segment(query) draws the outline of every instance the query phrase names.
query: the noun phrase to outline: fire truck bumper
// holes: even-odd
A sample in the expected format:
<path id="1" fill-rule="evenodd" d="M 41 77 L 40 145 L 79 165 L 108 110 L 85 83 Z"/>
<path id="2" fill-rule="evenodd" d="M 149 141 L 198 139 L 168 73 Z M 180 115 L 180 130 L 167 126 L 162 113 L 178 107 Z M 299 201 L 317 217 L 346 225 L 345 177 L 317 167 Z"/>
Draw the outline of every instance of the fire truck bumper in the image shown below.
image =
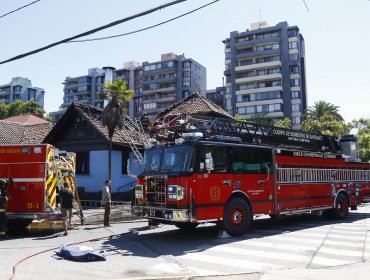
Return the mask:
<path id="1" fill-rule="evenodd" d="M 189 222 L 191 221 L 190 214 L 189 210 L 185 209 L 174 209 L 160 208 L 144 206 L 134 206 L 137 210 L 142 211 L 143 215 L 144 218 L 160 220 L 169 223 L 169 224 L 179 222 Z"/>

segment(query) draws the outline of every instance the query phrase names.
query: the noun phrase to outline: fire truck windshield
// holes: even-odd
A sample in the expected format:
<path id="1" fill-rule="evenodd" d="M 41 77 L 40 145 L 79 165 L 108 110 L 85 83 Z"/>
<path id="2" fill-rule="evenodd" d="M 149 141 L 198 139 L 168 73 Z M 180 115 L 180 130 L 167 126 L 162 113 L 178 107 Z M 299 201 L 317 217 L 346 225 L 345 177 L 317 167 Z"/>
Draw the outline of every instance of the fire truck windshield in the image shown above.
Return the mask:
<path id="1" fill-rule="evenodd" d="M 179 146 L 175 145 L 177 146 L 162 148 L 164 147 L 150 149 L 145 151 L 144 156 L 144 166 L 143 173 L 158 173 L 193 172 L 193 154 L 194 146 Z"/>

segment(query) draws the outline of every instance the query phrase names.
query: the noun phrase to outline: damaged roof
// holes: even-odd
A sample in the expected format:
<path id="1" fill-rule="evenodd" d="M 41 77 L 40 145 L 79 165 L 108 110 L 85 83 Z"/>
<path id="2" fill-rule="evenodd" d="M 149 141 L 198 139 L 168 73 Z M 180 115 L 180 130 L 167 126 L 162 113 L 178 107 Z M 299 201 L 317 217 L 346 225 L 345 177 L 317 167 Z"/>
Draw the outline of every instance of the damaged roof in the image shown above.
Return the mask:
<path id="1" fill-rule="evenodd" d="M 193 93 L 187 97 L 175 103 L 158 114 L 157 117 L 163 116 L 169 114 L 184 114 L 194 116 L 209 117 L 232 118 L 232 116 L 219 106 L 210 100 L 197 93 Z"/>
<path id="2" fill-rule="evenodd" d="M 103 109 L 90 105 L 86 104 L 78 103 L 73 102 L 62 117 L 54 127 L 50 134 L 56 133 L 57 130 L 62 129 L 63 124 L 67 122 L 65 121 L 74 113 L 72 112 L 77 112 L 83 116 L 99 133 L 103 138 L 109 141 L 108 131 L 107 127 L 104 127 L 101 122 Z M 112 143 L 123 146 L 127 146 L 129 145 L 125 139 L 122 130 L 116 129 L 116 130 L 113 136 Z M 133 142 L 137 145 L 142 145 L 141 138 L 136 131 L 130 131 L 130 136 Z M 49 135 L 45 138 L 46 142 L 48 141 Z"/>

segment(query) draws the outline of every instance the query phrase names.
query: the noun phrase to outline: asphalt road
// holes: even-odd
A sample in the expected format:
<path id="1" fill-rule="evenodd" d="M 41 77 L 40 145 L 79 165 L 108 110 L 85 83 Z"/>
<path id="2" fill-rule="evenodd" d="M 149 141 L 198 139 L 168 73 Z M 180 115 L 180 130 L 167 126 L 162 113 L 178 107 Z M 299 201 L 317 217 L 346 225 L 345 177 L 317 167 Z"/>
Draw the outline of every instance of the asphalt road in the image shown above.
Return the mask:
<path id="1" fill-rule="evenodd" d="M 237 238 L 218 238 L 219 231 L 212 225 L 202 225 L 193 231 L 183 231 L 168 225 L 153 229 L 148 229 L 146 221 L 131 221 L 116 223 L 107 228 L 97 225 L 76 226 L 65 238 L 57 228 L 52 231 L 34 231 L 22 233 L 0 242 L 0 279 L 9 279 L 12 275 L 14 265 L 21 261 L 15 268 L 14 279 L 215 279 L 233 279 L 266 280 L 277 279 L 281 280 L 304 279 L 369 279 L 370 271 L 370 239 L 368 235 L 370 228 L 370 205 L 365 205 L 354 211 L 350 211 L 349 217 L 344 221 L 332 221 L 313 216 L 297 216 L 276 221 L 269 219 L 257 219 L 249 233 Z M 96 250 L 104 250 L 108 261 L 82 263 L 56 259 L 53 254 L 61 244 L 73 244 L 92 247 Z"/>

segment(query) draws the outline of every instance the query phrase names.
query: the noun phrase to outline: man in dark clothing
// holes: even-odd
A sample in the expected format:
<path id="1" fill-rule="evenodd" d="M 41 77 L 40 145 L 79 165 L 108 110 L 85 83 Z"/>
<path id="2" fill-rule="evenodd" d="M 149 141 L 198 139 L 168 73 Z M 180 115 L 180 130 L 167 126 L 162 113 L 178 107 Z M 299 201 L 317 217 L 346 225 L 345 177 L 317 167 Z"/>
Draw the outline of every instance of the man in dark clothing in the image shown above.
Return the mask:
<path id="1" fill-rule="evenodd" d="M 6 203 L 9 199 L 9 197 L 7 195 L 6 189 L 11 182 L 11 179 L 1 179 L 0 182 L 0 238 L 1 238 L 5 237 L 6 233 L 6 224 L 7 220 L 6 219 L 6 213 L 5 211 L 6 207 Z"/>
<path id="2" fill-rule="evenodd" d="M 146 112 L 144 112 L 140 118 L 140 121 L 142 126 L 144 130 L 144 132 L 147 132 L 148 129 L 150 124 L 150 121 L 148 117 Z"/>
<path id="3" fill-rule="evenodd" d="M 63 183 L 63 188 L 60 192 L 61 204 L 61 212 L 63 221 L 64 235 L 64 236 L 68 235 L 67 228 L 68 230 L 68 224 L 71 224 L 72 212 L 74 196 L 74 193 L 69 189 L 69 185 L 68 181 Z M 67 217 L 69 222 L 67 223 Z"/>

